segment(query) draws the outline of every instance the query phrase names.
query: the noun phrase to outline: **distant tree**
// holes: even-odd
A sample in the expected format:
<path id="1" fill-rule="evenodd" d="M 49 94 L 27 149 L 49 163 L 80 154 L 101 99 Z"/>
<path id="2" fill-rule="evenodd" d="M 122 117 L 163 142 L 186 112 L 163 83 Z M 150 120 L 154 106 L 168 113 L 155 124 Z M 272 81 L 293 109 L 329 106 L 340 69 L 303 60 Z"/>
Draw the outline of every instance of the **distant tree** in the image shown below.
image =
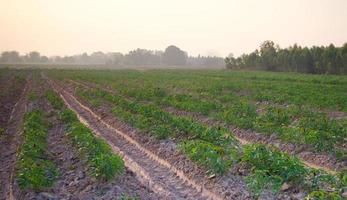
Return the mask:
<path id="1" fill-rule="evenodd" d="M 163 63 L 167 64 L 168 65 L 177 65 L 179 66 L 186 65 L 187 57 L 187 53 L 178 48 L 178 47 L 171 45 L 166 48 L 163 54 L 162 59 Z"/>
<path id="2" fill-rule="evenodd" d="M 112 53 L 108 53 L 107 56 L 108 60 L 107 62 L 109 65 L 120 66 L 124 64 L 124 55 L 122 53 L 114 52 Z"/>
<path id="3" fill-rule="evenodd" d="M 256 50 L 249 54 L 243 54 L 237 58 L 229 57 L 225 58 L 225 62 L 226 68 L 239 68 L 246 67 L 252 69 L 256 69 L 260 66 L 262 70 L 277 71 L 290 71 L 304 73 L 315 73 L 322 74 L 326 73 L 337 74 L 347 73 L 347 43 L 340 47 L 336 47 L 332 44 L 326 47 L 313 46 L 312 48 L 304 47 L 304 48 L 296 44 L 287 48 L 282 49 L 271 41 L 265 41 L 260 46 L 260 51 Z"/>
<path id="4" fill-rule="evenodd" d="M 263 68 L 271 71 L 275 71 L 276 70 L 276 66 L 275 62 L 276 58 L 276 50 L 275 45 L 273 41 L 267 40 L 262 43 L 260 47 L 260 52 L 261 60 Z"/>
<path id="5" fill-rule="evenodd" d="M 290 58 L 290 51 L 287 49 L 279 49 L 277 52 L 276 59 L 275 64 L 276 62 L 276 66 L 278 66 L 278 70 L 281 71 L 291 71 Z"/>
<path id="6" fill-rule="evenodd" d="M 224 59 L 220 57 L 214 56 L 203 56 L 197 55 L 199 56 L 189 56 L 187 59 L 187 64 L 188 66 L 197 67 L 207 67 L 220 68 L 224 67 L 225 63 Z"/>
<path id="7" fill-rule="evenodd" d="M 340 69 L 341 69 L 343 63 L 341 55 L 339 53 L 337 48 L 332 44 L 331 44 L 326 48 L 324 56 L 328 63 L 329 68 L 328 73 L 336 74 L 340 73 Z"/>
<path id="8" fill-rule="evenodd" d="M 16 51 L 4 51 L 6 52 L 2 52 L 0 60 L 1 63 L 17 63 L 21 62 L 21 59 L 19 53 Z"/>
<path id="9" fill-rule="evenodd" d="M 66 64 L 74 64 L 75 62 L 75 57 L 73 56 L 65 56 L 61 58 L 61 63 Z"/>
<path id="10" fill-rule="evenodd" d="M 100 65 L 101 63 L 101 65 L 106 63 L 106 56 L 103 52 L 99 51 L 97 52 L 93 52 L 89 57 L 89 61 L 91 64 L 95 64 Z"/>
<path id="11" fill-rule="evenodd" d="M 302 63 L 300 63 L 301 67 L 302 65 L 304 69 L 303 72 L 311 73 L 315 73 L 315 70 L 313 58 L 310 50 L 306 47 L 302 49 L 301 55 L 301 59 Z"/>
<path id="12" fill-rule="evenodd" d="M 228 56 L 228 57 L 225 58 L 226 68 L 229 69 L 233 69 L 239 67 L 236 60 L 231 52 Z"/>
<path id="13" fill-rule="evenodd" d="M 86 53 L 81 54 L 80 56 L 76 56 L 79 57 L 75 60 L 79 60 L 77 61 L 81 64 L 89 64 L 90 62 L 90 56 Z"/>
<path id="14" fill-rule="evenodd" d="M 341 49 L 341 53 L 340 53 L 341 55 L 343 68 L 343 72 L 346 73 L 347 73 L 347 43 L 345 43 Z"/>
<path id="15" fill-rule="evenodd" d="M 323 47 L 313 46 L 310 51 L 311 51 L 312 59 L 313 59 L 314 71 L 313 73 L 317 73 L 319 74 L 324 73 L 324 64 L 322 60 L 322 55 L 324 51 L 324 49 Z"/>
<path id="16" fill-rule="evenodd" d="M 131 51 L 126 55 L 125 56 L 126 63 L 131 65 L 140 66 L 156 65 L 160 65 L 161 58 L 161 54 L 158 53 L 160 52 L 155 52 L 150 50 L 142 49 L 138 48 L 138 49 Z"/>
<path id="17" fill-rule="evenodd" d="M 46 56 L 41 56 L 40 61 L 42 63 L 48 63 L 49 62 L 49 58 Z"/>
<path id="18" fill-rule="evenodd" d="M 260 66 L 258 64 L 260 58 L 259 55 L 258 51 L 254 51 L 256 52 L 253 52 L 248 55 L 246 54 L 244 55 L 244 59 L 245 59 L 243 63 L 245 67 L 252 67 L 252 66 L 256 67 Z"/>
<path id="19" fill-rule="evenodd" d="M 35 51 L 33 51 L 29 53 L 28 56 L 28 62 L 33 63 L 39 63 L 40 61 L 40 57 L 41 57 L 39 52 Z"/>

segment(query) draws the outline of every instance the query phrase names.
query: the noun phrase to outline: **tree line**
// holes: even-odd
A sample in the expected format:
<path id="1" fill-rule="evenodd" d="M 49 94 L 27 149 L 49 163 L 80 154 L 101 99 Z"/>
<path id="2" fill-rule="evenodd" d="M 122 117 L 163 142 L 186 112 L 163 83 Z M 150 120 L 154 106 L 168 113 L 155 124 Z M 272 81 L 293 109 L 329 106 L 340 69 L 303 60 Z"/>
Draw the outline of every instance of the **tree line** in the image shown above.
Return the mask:
<path id="1" fill-rule="evenodd" d="M 300 72 L 298 73 L 327 74 L 347 74 L 347 42 L 341 47 L 335 47 L 332 43 L 328 46 L 314 46 L 310 48 L 306 47 L 302 47 L 296 44 L 287 48 L 281 48 L 272 41 L 264 41 L 260 46 L 260 48 L 249 54 L 243 54 L 236 58 L 231 54 L 225 59 L 226 69 L 251 69 L 271 71 Z"/>
<path id="2" fill-rule="evenodd" d="M 46 64 L 89 65 L 103 65 L 120 67 L 127 66 L 155 67 L 156 66 L 180 66 L 203 67 L 217 67 L 221 68 L 224 67 L 224 60 L 222 57 L 208 56 L 188 56 L 188 53 L 175 46 L 172 45 L 167 47 L 164 51 L 141 49 L 140 48 L 130 51 L 126 54 L 118 53 L 120 52 L 104 53 L 100 51 L 89 54 L 85 53 L 71 56 L 55 56 L 49 57 L 42 55 L 38 52 L 34 51 L 24 55 L 20 55 L 17 51 L 8 51 L 2 52 L 0 59 L 0 64 Z"/>

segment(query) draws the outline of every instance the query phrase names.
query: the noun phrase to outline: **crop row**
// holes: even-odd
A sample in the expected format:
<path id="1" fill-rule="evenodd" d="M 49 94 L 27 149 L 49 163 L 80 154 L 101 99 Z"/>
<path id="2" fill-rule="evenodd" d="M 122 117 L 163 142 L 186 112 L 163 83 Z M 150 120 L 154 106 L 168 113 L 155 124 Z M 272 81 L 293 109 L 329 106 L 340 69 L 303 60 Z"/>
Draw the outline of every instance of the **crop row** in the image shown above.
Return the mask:
<path id="1" fill-rule="evenodd" d="M 250 172 L 245 179 L 248 185 L 256 196 L 266 189 L 272 189 L 277 193 L 284 183 L 289 183 L 298 187 L 306 188 L 307 191 L 311 191 L 310 196 L 324 195 L 324 197 L 339 197 L 343 187 L 347 185 L 347 174 L 331 175 L 324 172 L 307 168 L 297 159 L 275 149 L 269 148 L 259 144 L 249 145 L 242 147 L 237 145 L 231 133 L 224 129 L 220 129 L 217 127 L 209 127 L 198 123 L 188 118 L 175 116 L 163 111 L 157 106 L 150 104 L 141 104 L 101 90 L 79 90 L 78 94 L 87 101 L 96 100 L 100 103 L 105 100 L 111 103 L 115 106 L 112 110 L 115 115 L 121 120 L 139 129 L 139 130 L 148 132 L 159 138 L 172 137 L 180 140 L 179 149 L 184 153 L 192 160 L 198 164 L 208 167 L 214 173 L 223 173 L 230 169 L 231 165 L 238 166 L 246 166 Z M 330 188 L 334 188 L 333 191 L 326 190 L 327 184 Z"/>
<path id="2" fill-rule="evenodd" d="M 270 135 L 274 133 L 282 140 L 299 144 L 308 144 L 316 151 L 332 152 L 338 159 L 343 160 L 347 159 L 347 154 L 346 150 L 340 147 L 346 142 L 347 134 L 347 120 L 338 120 L 329 118 L 324 112 L 315 112 L 305 107 L 293 106 L 285 107 L 281 107 L 269 105 L 263 107 L 261 113 L 257 113 L 258 108 L 252 103 L 249 100 L 235 96 L 231 99 L 228 99 L 229 104 L 221 104 L 215 101 L 213 102 L 202 99 L 198 99 L 186 94 L 181 94 L 169 95 L 165 90 L 158 88 L 137 89 L 131 88 L 117 88 L 118 94 L 130 97 L 138 101 L 150 101 L 163 107 L 171 106 L 186 111 L 199 113 L 229 124 L 235 125 L 242 128 L 255 130 L 255 131 Z M 95 106 L 97 99 L 92 99 Z"/>
<path id="3" fill-rule="evenodd" d="M 141 104 L 127 100 L 119 96 L 110 94 L 101 90 L 95 91 L 81 91 L 77 93 L 92 102 L 99 98 L 106 100 L 116 105 L 111 111 L 120 119 L 125 122 L 130 124 L 136 128 L 149 133 L 160 139 L 171 137 L 190 138 L 190 141 L 182 142 L 182 149 L 188 151 L 189 145 L 186 145 L 193 139 L 197 141 L 197 142 L 201 140 L 211 149 L 223 149 L 223 151 L 210 151 L 216 159 L 212 160 L 207 157 L 203 163 L 215 173 L 222 173 L 226 171 L 231 161 L 234 160 L 232 152 L 236 152 L 238 146 L 233 136 L 225 129 L 217 127 L 208 127 L 202 124 L 195 122 L 191 119 L 186 117 L 181 117 L 175 116 L 163 111 L 155 105 L 147 105 Z"/>
<path id="4" fill-rule="evenodd" d="M 285 108 L 269 105 L 265 106 L 262 113 L 257 112 L 257 107 L 248 100 L 236 97 L 229 100 L 229 104 L 225 105 L 218 104 L 217 102 L 210 102 L 190 97 L 189 95 L 172 95 L 163 96 L 163 91 L 159 97 L 155 91 L 147 90 L 142 90 L 142 95 L 131 96 L 139 100 L 151 100 L 162 106 L 170 106 L 187 111 L 199 112 L 200 113 L 230 124 L 235 125 L 242 128 L 255 130 L 255 131 L 267 134 L 277 134 L 282 140 L 292 142 L 299 144 L 309 144 L 317 151 L 333 152 L 339 159 L 347 159 L 346 149 L 339 148 L 346 142 L 347 134 L 347 120 L 340 120 L 330 119 L 325 113 L 313 111 L 304 107 L 292 106 Z M 130 95 L 126 92 L 122 92 L 123 95 Z"/>
<path id="5" fill-rule="evenodd" d="M 61 71 L 57 72 L 55 76 L 64 76 L 108 85 L 112 84 L 116 88 L 139 88 L 139 90 L 145 90 L 148 88 L 162 88 L 166 90 L 170 93 L 174 93 L 182 90 L 186 93 L 197 95 L 201 98 L 208 97 L 219 97 L 227 99 L 231 96 L 237 96 L 241 94 L 249 100 L 264 101 L 271 101 L 276 103 L 280 103 L 300 105 L 321 109 L 320 108 L 347 111 L 347 101 L 345 97 L 346 85 L 347 80 L 342 76 L 314 76 L 283 73 L 239 72 L 211 71 L 193 71 L 177 70 L 173 71 L 169 70 L 151 70 L 142 72 L 136 71 L 125 70 L 112 72 L 106 71 L 67 71 L 69 72 Z"/>
<path id="6" fill-rule="evenodd" d="M 56 110 L 58 110 L 61 121 L 65 124 L 67 130 L 66 131 L 67 136 L 71 139 L 72 143 L 76 146 L 81 155 L 87 160 L 92 175 L 99 179 L 110 180 L 119 175 L 123 173 L 125 169 L 124 162 L 121 157 L 113 153 L 109 145 L 103 140 L 95 137 L 91 130 L 81 123 L 78 119 L 76 115 L 72 110 L 64 108 L 64 103 L 60 97 L 52 90 L 48 90 L 46 93 L 47 98 Z"/>
<path id="7" fill-rule="evenodd" d="M 18 154 L 17 169 L 18 167 L 17 174 L 16 174 L 20 188 L 25 188 L 40 189 L 52 186 L 54 181 L 57 177 L 58 173 L 57 169 L 53 162 L 48 158 L 47 153 L 47 144 L 46 140 L 48 132 L 48 127 L 47 123 L 44 119 L 44 113 L 39 110 L 34 110 L 26 113 L 24 120 L 23 141 Z"/>

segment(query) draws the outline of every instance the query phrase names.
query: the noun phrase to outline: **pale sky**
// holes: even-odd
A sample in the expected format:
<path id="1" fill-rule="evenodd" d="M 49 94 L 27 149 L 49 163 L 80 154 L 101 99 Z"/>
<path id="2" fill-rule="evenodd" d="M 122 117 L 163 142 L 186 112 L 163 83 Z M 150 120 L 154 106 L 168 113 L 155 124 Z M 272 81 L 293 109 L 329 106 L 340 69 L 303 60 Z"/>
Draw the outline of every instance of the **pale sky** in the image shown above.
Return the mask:
<path id="1" fill-rule="evenodd" d="M 191 55 L 212 55 L 225 56 L 231 52 L 237 55 L 250 52 L 258 48 L 261 42 L 265 40 L 272 40 L 283 48 L 296 43 L 305 46 L 334 44 L 340 46 L 347 41 L 347 0 L 204 0 L 46 0 L 0 0 L 0 51 L 15 50 L 24 53 L 35 50 L 47 55 L 71 55 L 85 52 L 90 53 L 96 51 L 125 53 L 136 48 L 140 48 L 164 50 L 167 46 L 173 44 L 186 51 Z"/>

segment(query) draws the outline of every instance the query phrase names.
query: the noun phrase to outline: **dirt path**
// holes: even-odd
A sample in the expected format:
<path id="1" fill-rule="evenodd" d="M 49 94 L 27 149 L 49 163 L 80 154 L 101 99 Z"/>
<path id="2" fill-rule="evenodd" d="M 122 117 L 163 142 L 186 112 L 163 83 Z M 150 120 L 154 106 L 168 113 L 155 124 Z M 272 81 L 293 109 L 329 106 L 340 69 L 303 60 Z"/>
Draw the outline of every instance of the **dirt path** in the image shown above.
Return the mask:
<path id="1" fill-rule="evenodd" d="M 55 89 L 59 92 L 68 106 L 78 114 L 81 121 L 82 121 L 94 131 L 94 133 L 103 138 L 110 144 L 114 151 L 122 155 L 128 168 L 135 173 L 138 179 L 144 184 L 165 199 L 224 199 L 217 194 L 210 191 L 203 186 L 188 178 L 185 173 L 173 166 L 169 163 L 146 149 L 140 144 L 124 133 L 118 130 L 101 119 L 101 118 L 88 108 L 79 102 L 74 96 L 63 89 L 53 82 L 50 82 Z"/>
<path id="2" fill-rule="evenodd" d="M 207 125 L 216 125 L 225 126 L 234 134 L 236 138 L 241 144 L 260 143 L 266 144 L 270 146 L 274 146 L 278 148 L 282 151 L 289 153 L 291 155 L 295 155 L 302 160 L 303 163 L 309 167 L 313 168 L 320 169 L 333 173 L 343 170 L 347 168 L 347 161 L 340 161 L 336 159 L 333 155 L 327 153 L 321 152 L 316 152 L 310 151 L 308 146 L 302 145 L 298 145 L 291 143 L 287 143 L 283 142 L 274 134 L 270 136 L 263 134 L 250 130 L 241 129 L 236 127 L 232 125 L 227 125 L 221 122 L 199 114 L 180 110 L 172 107 L 168 107 L 164 109 L 170 113 L 179 116 L 186 116 L 191 117 L 195 120 L 199 122 L 203 123 Z M 81 86 L 87 89 L 94 88 L 98 88 L 110 93 L 115 94 L 115 90 L 111 90 L 110 88 L 99 87 L 101 86 L 91 83 L 86 83 L 83 81 L 77 81 L 68 79 L 69 82 L 76 85 Z"/>
<path id="3" fill-rule="evenodd" d="M 11 112 L 8 125 L 3 137 L 0 142 L 0 168 L 1 166 L 0 175 L 1 184 L 0 182 L 1 189 L 0 194 L 0 199 L 10 200 L 14 199 L 13 194 L 13 179 L 14 171 L 15 167 L 16 155 L 17 150 L 20 143 L 20 137 L 21 127 L 23 119 L 24 114 L 26 110 L 26 101 L 28 92 L 31 90 L 31 82 L 29 81 L 25 86 L 20 96 L 20 98 L 14 106 Z"/>

